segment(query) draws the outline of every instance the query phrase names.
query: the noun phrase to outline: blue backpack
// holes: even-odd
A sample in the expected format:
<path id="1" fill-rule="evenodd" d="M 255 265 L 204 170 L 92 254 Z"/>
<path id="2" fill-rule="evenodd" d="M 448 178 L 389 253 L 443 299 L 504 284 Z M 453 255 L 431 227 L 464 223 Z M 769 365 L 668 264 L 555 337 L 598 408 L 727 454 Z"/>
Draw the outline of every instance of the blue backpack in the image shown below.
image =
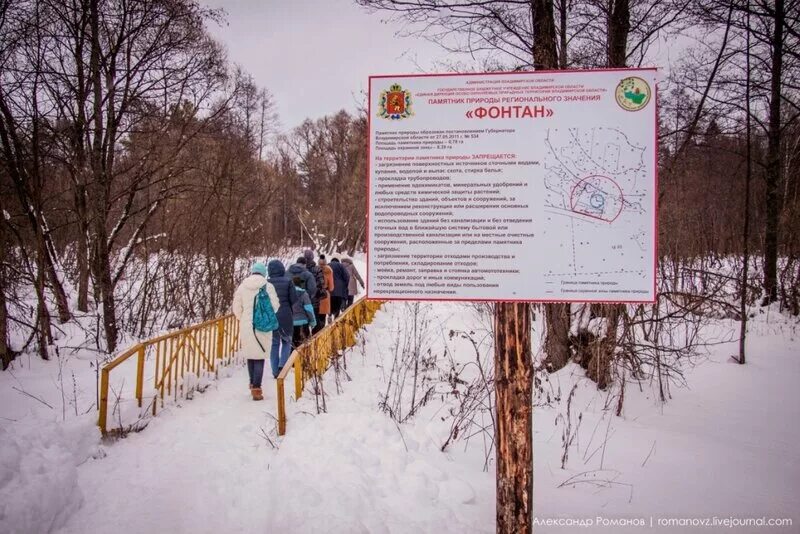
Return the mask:
<path id="1" fill-rule="evenodd" d="M 279 327 L 278 319 L 272 306 L 270 298 L 266 290 L 266 284 L 259 289 L 254 298 L 253 307 L 253 325 L 254 335 L 256 331 L 265 332 L 271 332 L 275 330 Z M 262 351 L 266 351 L 256 335 L 255 337 Z"/>

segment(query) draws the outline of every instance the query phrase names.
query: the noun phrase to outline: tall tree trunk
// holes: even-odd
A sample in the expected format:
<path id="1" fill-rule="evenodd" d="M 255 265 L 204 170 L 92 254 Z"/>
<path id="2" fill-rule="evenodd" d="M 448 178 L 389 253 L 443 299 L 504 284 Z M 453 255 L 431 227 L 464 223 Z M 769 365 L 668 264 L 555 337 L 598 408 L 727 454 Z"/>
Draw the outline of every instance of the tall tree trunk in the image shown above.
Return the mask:
<path id="1" fill-rule="evenodd" d="M 567 53 L 568 41 L 567 31 L 568 27 L 568 20 L 569 0 L 561 0 L 560 9 L 560 47 L 558 52 L 559 54 L 559 68 L 563 70 L 567 68 L 567 61 L 568 57 Z"/>
<path id="2" fill-rule="evenodd" d="M 498 533 L 532 532 L 533 508 L 533 438 L 532 434 L 533 376 L 531 349 L 531 313 L 530 304 L 498 302 L 495 307 L 495 380 L 496 410 L 495 441 L 497 462 L 496 483 L 496 529 Z M 532 0 L 531 5 L 534 31 L 533 58 L 536 69 L 552 69 L 557 67 L 558 63 L 553 0 Z"/>
<path id="3" fill-rule="evenodd" d="M 741 284 L 740 307 L 740 334 L 738 363 L 746 364 L 747 303 L 749 263 L 750 201 L 752 170 L 751 131 L 751 104 L 750 100 L 751 72 L 750 32 L 748 31 L 746 37 L 746 83 L 745 96 L 746 118 L 746 165 L 743 232 L 742 240 L 743 250 L 743 266 Z M 747 4 L 746 25 L 749 29 L 750 23 L 749 0 Z"/>
<path id="4" fill-rule="evenodd" d="M 104 224 L 100 221 L 95 227 L 95 250 L 93 255 L 95 284 L 98 284 L 103 308 L 103 323 L 106 340 L 106 348 L 108 352 L 113 352 L 117 349 L 118 335 L 118 329 L 116 321 L 114 286 L 110 266 L 110 253 Z"/>
<path id="5" fill-rule="evenodd" d="M 88 312 L 88 290 L 90 273 L 89 262 L 89 237 L 88 208 L 86 204 L 86 191 L 85 186 L 81 185 L 76 188 L 75 197 L 76 212 L 78 217 L 78 234 L 76 246 L 77 263 L 78 271 L 78 298 L 77 307 L 80 312 Z"/>
<path id="6" fill-rule="evenodd" d="M 557 43 L 553 0 L 531 0 L 531 4 L 533 12 L 533 18 L 534 40 L 533 53 L 534 67 L 541 70 L 556 69 L 558 65 Z"/>
<path id="7" fill-rule="evenodd" d="M 561 303 L 544 304 L 544 315 L 546 330 L 544 345 L 545 356 L 543 364 L 548 372 L 554 372 L 559 370 L 569 363 L 571 356 L 571 350 L 569 338 L 570 324 L 570 305 Z"/>
<path id="8" fill-rule="evenodd" d="M 577 336 L 579 341 L 576 351 L 587 372 L 587 376 L 597 384 L 598 389 L 604 390 L 610 385 L 612 378 L 612 367 L 616 351 L 618 325 L 620 317 L 624 317 L 622 304 L 604 304 L 591 307 L 592 316 L 604 317 L 606 321 L 606 331 L 604 336 L 598 340 L 596 335 L 586 330 L 580 331 Z M 608 35 L 607 66 L 611 68 L 626 68 L 627 44 L 630 28 L 630 15 L 629 0 L 611 0 L 609 4 L 611 9 L 608 20 Z M 617 411 L 621 413 L 622 397 Z"/>
<path id="9" fill-rule="evenodd" d="M 89 29 L 89 13 L 86 0 L 81 0 L 81 7 L 76 10 L 72 28 L 75 40 L 74 45 L 76 108 L 77 114 L 71 138 L 71 142 L 75 155 L 73 174 L 74 187 L 73 198 L 77 217 L 78 235 L 76 245 L 76 250 L 78 273 L 78 286 L 77 309 L 82 312 L 88 312 L 88 290 L 90 274 L 90 227 L 86 185 L 88 169 L 87 160 L 87 132 L 88 120 L 86 115 L 90 92 L 85 65 L 85 51 L 90 34 Z"/>
<path id="10" fill-rule="evenodd" d="M 612 376 L 612 365 L 616 351 L 619 319 L 623 311 L 623 304 L 604 304 L 599 306 L 596 315 L 606 318 L 606 328 L 605 335 L 598 340 L 595 335 L 585 331 L 581 337 L 586 336 L 590 341 L 586 350 L 588 350 L 587 376 L 597 384 L 598 389 L 604 390 L 611 384 Z M 622 399 L 620 399 L 620 413 Z"/>
<path id="11" fill-rule="evenodd" d="M 496 416 L 495 437 L 497 464 L 496 481 L 497 485 L 496 528 L 498 533 L 531 532 L 533 512 L 532 382 L 533 376 L 531 353 L 531 319 L 530 304 L 498 302 L 495 307 L 495 368 Z"/>
<path id="12" fill-rule="evenodd" d="M 627 45 L 628 36 L 630 29 L 630 17 L 629 0 L 613 0 L 612 10 L 609 15 L 608 30 L 608 67 L 626 67 Z"/>
<path id="13" fill-rule="evenodd" d="M 544 304 L 546 332 L 545 351 L 545 364 L 549 369 L 558 370 L 568 362 L 570 350 L 569 343 L 569 304 Z M 537 69 L 555 69 L 558 65 L 555 25 L 553 14 L 553 0 L 533 0 L 534 36 L 534 64 Z M 565 48 L 562 52 L 562 56 L 567 54 Z"/>
<path id="14" fill-rule="evenodd" d="M 106 228 L 110 193 L 109 188 L 113 148 L 109 148 L 111 135 L 103 120 L 103 82 L 100 63 L 101 59 L 98 0 L 90 0 L 91 47 L 90 62 L 90 73 L 93 89 L 93 117 L 94 129 L 91 148 L 92 192 L 90 199 L 90 207 L 93 211 L 92 221 L 93 233 L 93 249 L 92 258 L 94 281 L 103 306 L 103 321 L 107 352 L 113 352 L 117 349 L 118 334 L 115 309 L 114 286 L 110 265 L 110 248 L 108 232 Z M 110 100 L 106 105 L 111 108 L 114 103 Z M 104 147 L 108 153 L 108 159 L 104 157 Z M 112 95 L 106 94 L 106 99 L 112 99 Z M 111 122 L 111 113 L 109 109 L 109 122 Z"/>
<path id="15" fill-rule="evenodd" d="M 46 263 L 44 258 L 47 253 L 43 237 L 40 232 L 36 237 L 37 241 L 36 268 L 37 269 L 36 278 L 37 314 L 37 334 L 39 354 L 45 360 L 49 360 L 49 346 L 52 342 L 52 334 L 50 316 L 47 305 L 45 292 L 46 286 L 45 280 L 46 276 Z"/>
<path id="16" fill-rule="evenodd" d="M 13 355 L 8 344 L 8 315 L 5 294 L 6 289 L 4 275 L 0 272 L 0 363 L 2 366 L 2 370 L 6 370 L 13 359 Z M 0 271 L 4 268 L 0 266 Z"/>
<path id="17" fill-rule="evenodd" d="M 0 364 L 3 370 L 7 369 L 10 363 L 13 359 L 13 355 L 8 344 L 8 314 L 6 300 L 6 291 L 8 291 L 5 261 L 0 261 Z M 6 235 L 6 220 L 0 220 L 0 248 L 6 251 L 9 244 Z"/>
<path id="18" fill-rule="evenodd" d="M 69 309 L 69 305 L 65 290 L 56 270 L 55 255 L 55 250 L 53 246 L 52 240 L 48 232 L 43 238 L 45 243 L 45 249 L 44 258 L 46 267 L 46 271 L 56 303 L 59 320 L 62 324 L 67 322 L 73 317 Z"/>
<path id="19" fill-rule="evenodd" d="M 768 144 L 766 158 L 766 211 L 764 257 L 764 305 L 777 301 L 777 264 L 779 240 L 779 222 L 781 211 L 781 192 L 779 187 L 781 174 L 781 95 L 785 13 L 783 0 L 775 0 L 774 32 L 772 45 L 771 84 L 768 125 Z"/>

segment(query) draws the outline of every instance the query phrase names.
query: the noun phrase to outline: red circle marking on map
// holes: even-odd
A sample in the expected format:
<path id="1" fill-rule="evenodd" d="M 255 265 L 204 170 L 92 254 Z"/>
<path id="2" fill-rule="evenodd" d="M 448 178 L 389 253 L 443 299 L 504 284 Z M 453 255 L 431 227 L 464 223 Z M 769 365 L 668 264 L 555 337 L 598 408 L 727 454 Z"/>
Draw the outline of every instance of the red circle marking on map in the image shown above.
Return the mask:
<path id="1" fill-rule="evenodd" d="M 617 219 L 621 212 L 623 207 L 624 197 L 621 188 L 614 180 L 609 177 L 600 175 L 592 175 L 584 178 L 577 182 L 570 193 L 570 208 L 573 212 L 610 223 Z M 598 211 L 586 206 L 586 199 L 582 198 L 590 187 L 603 194 L 603 209 Z M 605 213 L 605 207 L 609 199 L 614 199 L 617 203 L 609 213 Z M 615 189 L 619 194 L 614 195 Z"/>

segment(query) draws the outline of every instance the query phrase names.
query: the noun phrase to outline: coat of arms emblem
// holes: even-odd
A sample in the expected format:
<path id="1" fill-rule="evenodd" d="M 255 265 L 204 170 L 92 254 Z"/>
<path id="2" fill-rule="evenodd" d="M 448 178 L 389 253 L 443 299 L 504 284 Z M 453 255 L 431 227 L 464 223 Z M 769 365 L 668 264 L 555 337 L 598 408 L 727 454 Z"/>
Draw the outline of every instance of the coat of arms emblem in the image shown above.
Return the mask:
<path id="1" fill-rule="evenodd" d="M 380 93 L 378 114 L 377 115 L 382 118 L 396 120 L 407 118 L 413 115 L 412 107 L 411 92 L 402 88 L 399 84 L 392 84 L 388 90 Z"/>

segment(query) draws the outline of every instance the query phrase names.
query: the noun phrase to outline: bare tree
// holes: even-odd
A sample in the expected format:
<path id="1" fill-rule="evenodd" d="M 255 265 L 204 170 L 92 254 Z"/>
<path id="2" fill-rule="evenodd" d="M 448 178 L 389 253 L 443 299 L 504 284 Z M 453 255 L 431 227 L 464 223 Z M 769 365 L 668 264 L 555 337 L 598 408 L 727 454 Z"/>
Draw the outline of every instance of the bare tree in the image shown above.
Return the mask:
<path id="1" fill-rule="evenodd" d="M 88 312 L 90 286 L 103 321 L 104 349 L 114 351 L 120 335 L 116 290 L 137 250 L 156 237 L 146 233 L 169 199 L 186 191 L 194 162 L 183 157 L 189 146 L 223 113 L 249 98 L 248 105 L 239 106 L 246 116 L 247 158 L 263 148 L 275 116 L 267 93 L 247 83 L 243 74 L 230 79 L 223 51 L 207 34 L 203 24 L 219 16 L 189 0 L 141 0 L 133 3 L 114 0 L 78 0 L 66 3 L 51 0 L 0 2 L 0 164 L 1 192 L 6 207 L 12 195 L 19 208 L 10 208 L 14 225 L 26 220 L 26 228 L 9 226 L 24 256 L 29 258 L 37 297 L 39 347 L 44 357 L 50 340 L 48 302 L 52 297 L 62 323 L 71 315 L 62 279 L 73 271 L 61 262 L 66 258 L 76 261 L 77 310 Z M 266 171 L 250 166 L 247 176 Z M 239 131 L 222 131 L 223 136 L 236 137 Z"/>
<path id="2" fill-rule="evenodd" d="M 764 185 L 763 201 L 764 219 L 763 248 L 764 262 L 763 285 L 764 296 L 762 305 L 776 301 L 779 295 L 778 262 L 781 246 L 782 217 L 787 200 L 786 163 L 787 132 L 791 132 L 800 117 L 800 102 L 797 97 L 797 89 L 800 85 L 800 56 L 797 52 L 800 41 L 800 3 L 796 0 L 774 0 L 733 1 L 709 0 L 698 4 L 695 15 L 708 28 L 712 30 L 729 25 L 733 32 L 731 48 L 732 56 L 720 70 L 717 81 L 708 95 L 708 101 L 729 118 L 731 128 L 740 127 L 745 121 L 740 119 L 747 114 L 766 139 L 764 158 L 756 163 L 763 169 Z M 746 57 L 751 57 L 755 67 L 750 71 L 751 83 L 746 82 Z M 745 104 L 745 97 L 748 90 L 751 96 L 747 101 L 750 111 Z"/>
<path id="3" fill-rule="evenodd" d="M 314 241 L 314 245 L 324 251 L 340 249 L 351 253 L 363 244 L 365 229 L 366 183 L 366 116 L 351 117 L 345 110 L 333 115 L 315 121 L 307 120 L 284 139 L 284 169 L 289 165 L 297 176 L 288 183 L 295 183 L 301 195 L 295 197 L 294 214 L 306 234 Z M 297 161 L 295 165 L 287 164 L 289 160 Z"/>

